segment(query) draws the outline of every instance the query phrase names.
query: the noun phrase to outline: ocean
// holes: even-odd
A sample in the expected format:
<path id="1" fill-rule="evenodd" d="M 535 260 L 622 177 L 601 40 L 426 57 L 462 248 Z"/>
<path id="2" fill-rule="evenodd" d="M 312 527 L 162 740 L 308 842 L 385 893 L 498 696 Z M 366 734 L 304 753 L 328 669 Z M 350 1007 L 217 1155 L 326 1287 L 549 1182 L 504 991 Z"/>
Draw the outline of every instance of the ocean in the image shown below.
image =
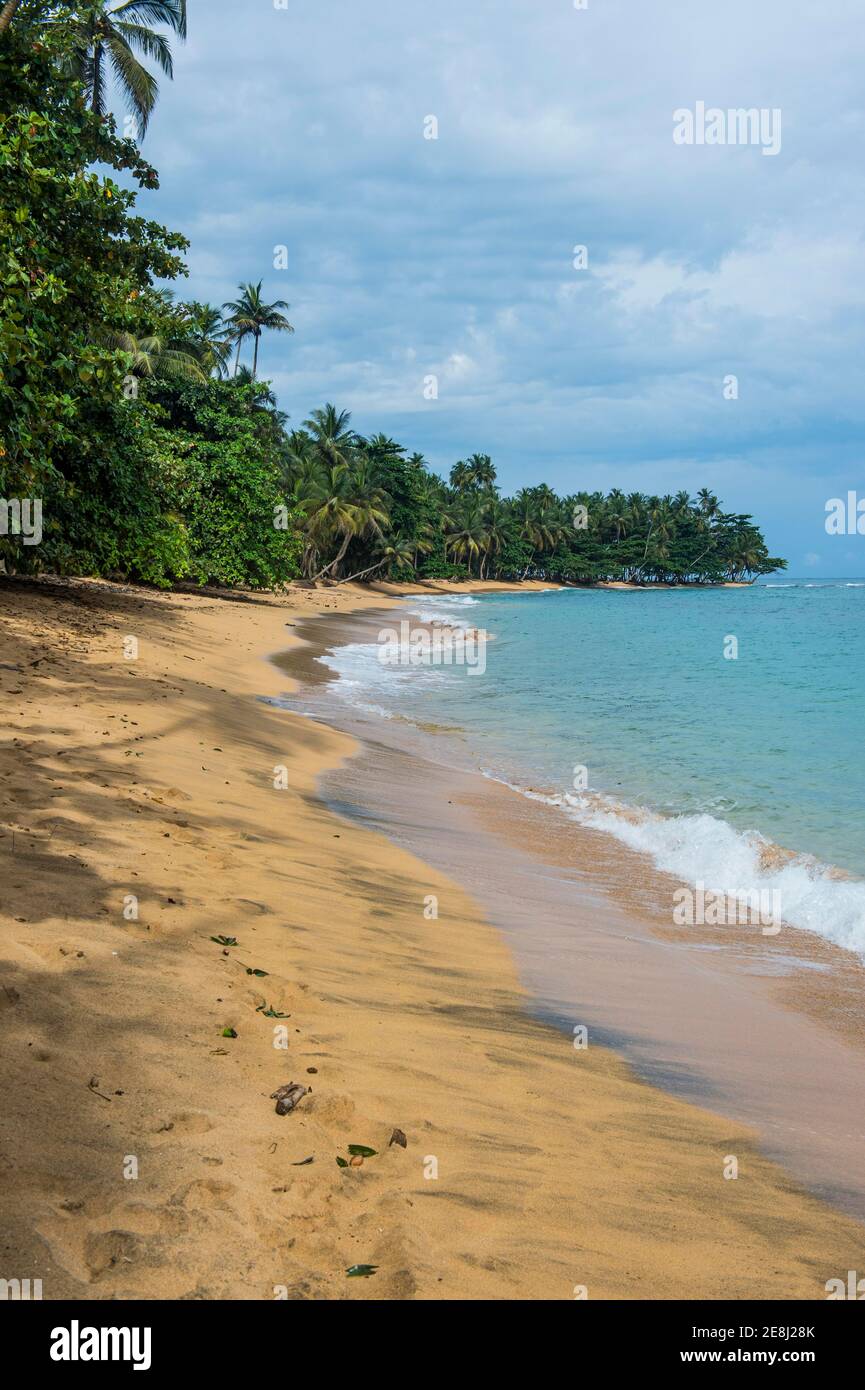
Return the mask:
<path id="1" fill-rule="evenodd" d="M 403 720 L 452 735 L 451 754 L 466 766 L 549 803 L 550 813 L 604 831 L 686 883 L 731 896 L 776 893 L 785 923 L 807 929 L 865 958 L 865 743 L 862 736 L 862 696 L 865 674 L 865 579 L 799 580 L 782 577 L 744 588 L 624 591 L 571 589 L 520 594 L 419 594 L 381 618 L 391 628 L 404 616 L 486 632 L 484 671 L 458 665 L 383 665 L 376 645 L 349 642 L 322 658 L 337 678 L 330 691 L 376 718 Z"/>

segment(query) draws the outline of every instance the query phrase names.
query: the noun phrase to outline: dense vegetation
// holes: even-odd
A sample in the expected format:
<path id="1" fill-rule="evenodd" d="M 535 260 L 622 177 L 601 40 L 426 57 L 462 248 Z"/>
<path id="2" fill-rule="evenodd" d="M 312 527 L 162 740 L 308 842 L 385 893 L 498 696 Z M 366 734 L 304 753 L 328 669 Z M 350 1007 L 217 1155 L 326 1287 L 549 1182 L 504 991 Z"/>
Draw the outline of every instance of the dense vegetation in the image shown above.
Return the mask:
<path id="1" fill-rule="evenodd" d="M 0 558 L 8 568 L 129 577 L 164 586 L 176 580 L 275 588 L 296 576 L 337 581 L 353 576 L 438 577 L 450 576 L 687 582 L 741 579 L 779 568 L 750 517 L 724 513 L 712 493 L 667 497 L 579 492 L 560 498 L 543 484 L 502 499 L 491 460 L 481 453 L 455 464 L 446 483 L 419 456 L 380 433 L 366 439 L 353 431 L 349 414 L 328 404 L 291 431 L 267 383 L 257 380 L 262 335 L 292 332 L 283 301 L 265 302 L 261 282 L 245 284 L 221 307 L 179 299 L 162 285 L 184 276 L 185 238 L 135 214 L 136 195 L 114 177 L 150 190 L 159 182 L 132 138 L 121 137 L 108 110 L 107 72 L 112 71 L 131 112 L 126 128 L 140 139 L 155 106 L 157 85 L 137 53 L 171 74 L 171 48 L 159 25 L 184 39 L 186 0 L 84 0 L 67 4 L 0 0 L 0 498 L 40 498 L 45 536 L 37 547 L 0 531 Z M 242 348 L 252 342 L 252 366 L 241 365 Z"/>

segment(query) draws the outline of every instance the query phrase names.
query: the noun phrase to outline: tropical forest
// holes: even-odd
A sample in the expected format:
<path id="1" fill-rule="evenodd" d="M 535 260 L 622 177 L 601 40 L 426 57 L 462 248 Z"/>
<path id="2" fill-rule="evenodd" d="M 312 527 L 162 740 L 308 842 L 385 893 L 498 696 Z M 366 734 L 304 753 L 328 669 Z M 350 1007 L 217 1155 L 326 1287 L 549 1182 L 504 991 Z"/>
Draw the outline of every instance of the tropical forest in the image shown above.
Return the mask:
<path id="1" fill-rule="evenodd" d="M 503 496 L 490 455 L 475 451 L 437 471 L 407 443 L 354 429 L 349 408 L 277 401 L 267 375 L 267 348 L 274 335 L 293 334 L 289 304 L 268 294 L 261 268 L 241 266 L 221 305 L 183 296 L 188 240 L 136 211 L 137 191 L 158 189 L 158 175 L 140 149 L 157 104 L 159 79 L 173 75 L 172 48 L 187 37 L 186 0 L 83 0 L 67 4 L 9 0 L 0 6 L 0 499 L 38 499 L 43 520 L 40 543 L 27 545 L 11 525 L 0 524 L 0 566 L 7 572 L 99 576 L 165 587 L 180 583 L 277 589 L 292 581 L 483 579 L 696 584 L 746 581 L 786 566 L 770 554 L 751 515 L 727 512 L 712 489 L 666 495 L 579 490 L 563 497 L 542 483 Z M 112 111 L 111 94 L 119 93 L 125 109 Z"/>

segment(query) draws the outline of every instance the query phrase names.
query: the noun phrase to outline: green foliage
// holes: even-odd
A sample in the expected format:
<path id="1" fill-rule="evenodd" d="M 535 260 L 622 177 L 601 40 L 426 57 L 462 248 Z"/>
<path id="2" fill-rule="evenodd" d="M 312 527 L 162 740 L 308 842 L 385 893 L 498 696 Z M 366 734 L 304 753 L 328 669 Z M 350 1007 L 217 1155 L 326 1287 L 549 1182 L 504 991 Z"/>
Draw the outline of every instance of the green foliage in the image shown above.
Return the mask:
<path id="1" fill-rule="evenodd" d="M 60 573 L 85 573 L 120 578 L 131 577 L 162 586 L 189 573 L 188 540 L 182 520 L 173 513 L 165 495 L 154 446 L 152 410 L 113 401 L 105 406 L 94 404 L 80 413 L 80 448 L 70 452 L 62 470 L 49 479 L 45 499 L 45 539 L 37 549 L 18 551 L 18 558 L 37 558 L 41 567 Z"/>
<path id="2" fill-rule="evenodd" d="M 52 6 L 52 24 L 39 23 L 38 7 L 21 8 L 0 42 L 0 496 L 40 498 L 43 503 L 44 542 L 28 549 L 16 537 L 0 538 L 0 554 L 9 569 L 33 568 L 134 578 L 161 586 L 189 576 L 201 582 L 276 587 L 298 572 L 300 541 L 290 515 L 286 531 L 274 525 L 275 509 L 284 503 L 279 470 L 280 427 L 265 390 L 208 380 L 208 372 L 225 370 L 225 331 L 209 305 L 176 306 L 153 283 L 185 273 L 180 256 L 186 239 L 134 214 L 135 191 L 121 188 L 111 173 L 125 171 L 139 187 L 157 188 L 157 177 L 130 140 L 117 139 L 113 121 L 87 108 L 94 95 L 73 74 L 82 71 L 78 39 L 104 8 L 95 0 L 72 6 Z M 183 5 L 173 6 L 178 28 Z"/>
<path id="3" fill-rule="evenodd" d="M 112 438 L 129 358 L 98 340 L 101 325 L 137 335 L 147 330 L 148 292 L 154 277 L 173 278 L 182 272 L 184 238 L 132 214 L 136 194 L 119 187 L 109 171 L 127 171 L 140 186 L 156 188 L 158 178 L 131 141 L 116 139 L 111 121 L 102 122 L 84 106 L 80 86 L 61 74 L 70 41 L 60 5 L 56 23 L 42 29 L 22 9 L 0 42 L 0 449 L 0 495 L 42 497 L 58 554 L 111 556 L 120 549 L 112 536 L 85 535 L 88 508 L 96 525 L 111 504 L 81 494 L 82 473 L 90 486 L 104 479 L 116 460 L 124 430 Z M 52 525 L 48 506 L 65 498 L 64 523 L 69 521 L 68 502 L 78 497 L 74 534 L 58 535 L 59 514 Z M 10 563 L 31 560 L 10 537 L 1 544 Z M 103 176 L 87 166 L 96 160 L 109 168 Z M 124 477 L 113 491 L 128 492 Z"/>
<path id="4" fill-rule="evenodd" d="M 153 432 L 161 470 L 164 503 L 182 519 L 188 544 L 188 574 L 201 583 L 276 589 L 298 574 L 302 545 L 296 513 L 286 510 L 278 451 L 255 405 L 264 388 L 211 380 L 203 382 L 179 381 L 152 382 L 147 394 L 159 407 L 163 423 Z"/>
<path id="5" fill-rule="evenodd" d="M 291 436 L 286 462 L 286 482 L 301 512 L 306 540 L 303 563 L 305 573 L 348 577 L 369 572 L 420 578 L 536 578 L 576 583 L 621 580 L 637 583 L 682 583 L 738 581 L 785 567 L 786 561 L 769 556 L 763 537 L 749 515 L 723 513 L 717 499 L 705 488 L 693 501 L 686 492 L 664 497 L 592 493 L 560 497 L 545 484 L 522 489 L 510 500 L 500 497 L 490 456 L 476 452 L 450 469 L 450 488 L 428 470 L 419 454 L 406 458 L 405 448 L 382 434 L 365 439 L 351 430 L 349 413 L 328 405 Z"/>
<path id="6" fill-rule="evenodd" d="M 18 7 L 0 41 L 0 498 L 42 499 L 44 540 L 28 549 L 17 537 L 0 537 L 0 558 L 7 566 L 134 578 L 160 586 L 188 577 L 200 583 L 277 588 L 293 577 L 485 578 L 688 583 L 743 579 L 782 568 L 749 515 L 724 513 L 715 496 L 578 493 L 562 498 L 544 483 L 502 498 L 490 455 L 475 452 L 452 466 L 449 484 L 384 433 L 364 438 L 352 428 L 350 414 L 327 404 L 290 434 L 269 385 L 256 382 L 260 338 L 265 331 L 292 332 L 283 301 L 264 302 L 261 282 L 241 285 L 239 298 L 222 306 L 175 303 L 171 291 L 154 287 L 184 274 L 185 238 L 135 214 L 136 189 L 122 188 L 112 175 L 121 173 L 138 188 L 156 189 L 158 178 L 132 141 L 120 139 L 105 109 L 104 60 L 113 53 L 127 98 L 143 122 L 150 116 L 156 89 L 128 45 L 171 70 L 168 40 L 145 27 L 155 22 L 185 37 L 186 0 L 142 0 L 105 28 L 103 0 L 65 4 L 31 1 Z M 252 369 L 238 365 L 244 339 L 253 339 Z M 235 375 L 224 381 L 233 351 Z"/>
<path id="7" fill-rule="evenodd" d="M 186 34 L 186 0 L 126 0 L 123 4 L 100 0 L 99 4 L 75 8 L 84 11 L 73 19 L 69 26 L 72 43 L 70 69 L 82 82 L 87 101 L 95 112 L 103 115 L 107 109 L 108 70 L 110 65 L 143 135 L 154 107 L 158 92 L 157 81 L 135 56 L 135 50 L 154 60 L 170 78 L 174 73 L 170 43 L 162 33 L 149 27 L 145 20 L 167 26 L 185 40 Z"/>

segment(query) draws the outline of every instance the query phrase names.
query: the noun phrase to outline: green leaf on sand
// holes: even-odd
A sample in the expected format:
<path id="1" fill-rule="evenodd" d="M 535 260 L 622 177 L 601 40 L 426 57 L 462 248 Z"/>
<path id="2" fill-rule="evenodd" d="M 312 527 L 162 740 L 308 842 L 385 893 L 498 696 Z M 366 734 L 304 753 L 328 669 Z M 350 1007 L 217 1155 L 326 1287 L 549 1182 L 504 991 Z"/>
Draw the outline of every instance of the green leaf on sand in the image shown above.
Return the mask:
<path id="1" fill-rule="evenodd" d="M 377 1151 L 367 1146 L 356 1144 L 350 1144 L 347 1151 L 353 1156 L 359 1156 L 365 1158 L 377 1155 Z"/>
<path id="2" fill-rule="evenodd" d="M 374 1265 L 362 1264 L 356 1264 L 346 1269 L 346 1274 L 348 1278 L 359 1277 L 368 1277 L 375 1273 L 379 1267 Z"/>

